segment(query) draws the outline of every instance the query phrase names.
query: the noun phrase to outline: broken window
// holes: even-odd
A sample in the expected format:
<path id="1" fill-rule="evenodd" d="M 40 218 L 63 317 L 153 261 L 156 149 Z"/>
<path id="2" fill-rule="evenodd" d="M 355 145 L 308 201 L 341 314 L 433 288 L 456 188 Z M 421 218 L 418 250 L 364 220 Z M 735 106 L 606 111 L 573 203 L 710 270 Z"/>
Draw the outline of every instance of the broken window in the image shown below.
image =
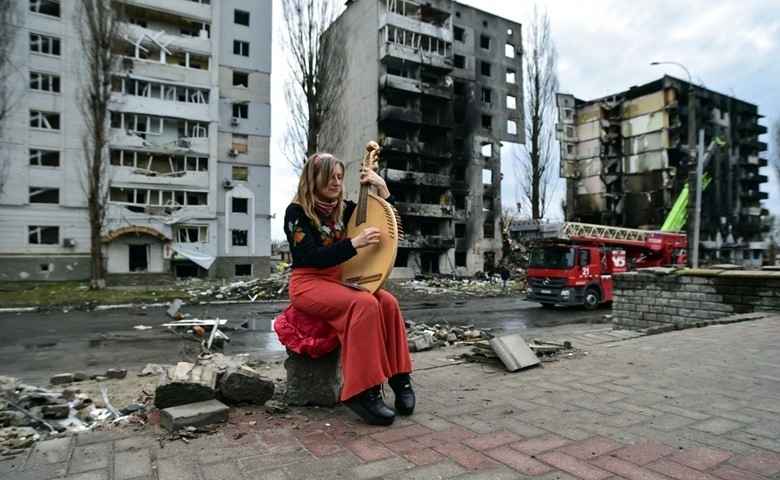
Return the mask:
<path id="1" fill-rule="evenodd" d="M 457 96 L 465 96 L 465 83 L 461 81 L 455 81 L 453 87 L 453 94 Z"/>
<path id="2" fill-rule="evenodd" d="M 514 110 L 517 108 L 517 99 L 515 96 L 511 95 L 507 95 L 506 99 L 507 109 Z"/>
<path id="3" fill-rule="evenodd" d="M 249 43 L 245 41 L 234 40 L 233 45 L 233 54 L 243 56 L 249 57 Z"/>
<path id="4" fill-rule="evenodd" d="M 512 45 L 507 43 L 506 45 L 505 43 L 505 56 L 508 58 L 514 58 L 515 56 L 515 47 Z"/>
<path id="5" fill-rule="evenodd" d="M 234 71 L 233 74 L 233 79 L 232 86 L 238 86 L 248 88 L 249 86 L 249 74 L 244 72 L 240 72 Z"/>
<path id="6" fill-rule="evenodd" d="M 59 204 L 59 189 L 55 188 L 29 187 L 29 203 L 54 204 Z"/>
<path id="7" fill-rule="evenodd" d="M 232 116 L 241 119 L 248 119 L 248 104 L 244 103 L 234 103 L 232 106 Z"/>
<path id="8" fill-rule="evenodd" d="M 517 122 L 514 120 L 507 120 L 507 133 L 511 135 L 515 135 L 518 133 L 517 128 Z"/>
<path id="9" fill-rule="evenodd" d="M 458 238 L 465 238 L 466 236 L 466 224 L 462 223 L 459 223 L 455 224 L 455 237 Z"/>
<path id="10" fill-rule="evenodd" d="M 36 166 L 59 167 L 60 163 L 60 152 L 36 149 L 30 149 L 29 154 L 30 166 Z"/>
<path id="11" fill-rule="evenodd" d="M 464 195 L 455 195 L 454 198 L 454 204 L 456 209 L 462 210 L 466 208 L 466 196 Z"/>
<path id="12" fill-rule="evenodd" d="M 245 11 L 239 10 L 234 10 L 234 23 L 240 25 L 249 26 L 250 13 Z"/>
<path id="13" fill-rule="evenodd" d="M 492 155 L 492 144 L 488 142 L 484 142 L 486 143 L 482 143 L 480 148 L 480 152 L 483 158 L 490 158 Z"/>
<path id="14" fill-rule="evenodd" d="M 466 57 L 462 55 L 455 54 L 454 57 L 454 67 L 456 68 L 465 69 L 466 67 Z"/>
<path id="15" fill-rule="evenodd" d="M 252 265 L 250 264 L 236 264 L 235 267 L 235 276 L 251 276 L 253 275 L 252 270 Z"/>
<path id="16" fill-rule="evenodd" d="M 456 124 L 462 124 L 465 117 L 465 110 L 462 108 L 456 108 L 454 112 L 454 114 L 453 119 Z"/>
<path id="17" fill-rule="evenodd" d="M 492 185 L 493 181 L 493 174 L 492 170 L 488 169 L 482 169 L 482 181 L 483 185 L 487 186 Z"/>
<path id="18" fill-rule="evenodd" d="M 492 212 L 494 208 L 494 198 L 492 197 L 487 196 L 483 197 L 483 211 L 488 212 Z"/>
<path id="19" fill-rule="evenodd" d="M 243 198 L 233 197 L 232 200 L 232 210 L 231 208 L 232 213 L 249 213 L 249 206 L 247 198 Z"/>
<path id="20" fill-rule="evenodd" d="M 147 28 L 147 21 L 143 19 L 137 18 L 130 18 L 128 23 L 139 26 L 143 28 Z"/>
<path id="21" fill-rule="evenodd" d="M 231 172 L 232 174 L 232 180 L 237 181 L 248 181 L 248 167 L 244 166 L 232 166 Z"/>
<path id="22" fill-rule="evenodd" d="M 486 35 L 480 35 L 480 46 L 482 49 L 489 50 L 490 48 L 490 37 Z"/>
<path id="23" fill-rule="evenodd" d="M 495 231 L 494 224 L 491 222 L 487 222 L 483 224 L 483 238 L 490 239 L 494 238 L 494 229 Z"/>
<path id="24" fill-rule="evenodd" d="M 454 40 L 461 42 L 464 42 L 465 36 L 465 31 L 463 28 L 455 26 L 454 29 Z"/>
<path id="25" fill-rule="evenodd" d="M 248 246 L 248 230 L 232 230 L 232 246 Z"/>
<path id="26" fill-rule="evenodd" d="M 58 76 L 30 71 L 30 89 L 35 90 L 59 93 L 60 91 L 60 77 Z"/>
<path id="27" fill-rule="evenodd" d="M 458 267 L 466 267 L 467 265 L 467 253 L 465 252 L 455 252 L 455 266 Z"/>
<path id="28" fill-rule="evenodd" d="M 482 115 L 482 122 L 481 120 L 482 127 L 489 130 L 492 129 L 492 117 L 489 115 Z"/>
<path id="29" fill-rule="evenodd" d="M 492 104 L 491 103 L 492 92 L 491 89 L 482 87 L 481 90 L 481 99 L 482 103 L 488 104 Z"/>
<path id="30" fill-rule="evenodd" d="M 174 239 L 180 243 L 203 243 L 207 242 L 208 236 L 208 226 L 202 226 L 192 225 L 186 226 L 177 226 L 174 231 Z"/>
<path id="31" fill-rule="evenodd" d="M 480 72 L 482 76 L 489 77 L 491 76 L 491 64 L 488 62 L 482 61 L 480 65 Z"/>
<path id="32" fill-rule="evenodd" d="M 29 10 L 33 12 L 55 17 L 60 17 L 60 2 L 57 0 L 30 0 Z"/>
<path id="33" fill-rule="evenodd" d="M 516 73 L 515 71 L 511 69 L 507 69 L 506 74 L 506 83 L 511 84 L 515 84 L 516 82 Z"/>
<path id="34" fill-rule="evenodd" d="M 408 266 L 408 250 L 401 250 L 399 249 L 396 254 L 394 266 L 395 267 L 403 268 Z"/>
<path id="35" fill-rule="evenodd" d="M 232 134 L 232 149 L 235 149 L 238 153 L 242 153 L 244 154 L 248 153 L 248 136 L 246 135 Z"/>
<path id="36" fill-rule="evenodd" d="M 30 127 L 51 130 L 60 130 L 60 115 L 55 113 L 30 110 Z"/>
<path id="37" fill-rule="evenodd" d="M 33 33 L 30 33 L 30 50 L 33 52 L 51 55 L 60 56 L 60 39 Z"/>
<path id="38" fill-rule="evenodd" d="M 59 243 L 59 226 L 28 226 L 28 244 L 55 245 Z"/>

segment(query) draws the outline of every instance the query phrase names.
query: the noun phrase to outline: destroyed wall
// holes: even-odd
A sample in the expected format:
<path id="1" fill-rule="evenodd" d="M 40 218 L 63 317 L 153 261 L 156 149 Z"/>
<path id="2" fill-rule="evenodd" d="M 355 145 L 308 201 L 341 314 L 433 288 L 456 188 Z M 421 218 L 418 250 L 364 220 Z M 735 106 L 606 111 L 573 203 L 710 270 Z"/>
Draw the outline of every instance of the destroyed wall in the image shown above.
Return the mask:
<path id="1" fill-rule="evenodd" d="M 523 142 L 522 101 L 521 32 L 519 24 L 446 0 L 424 3 L 391 0 L 375 2 L 351 2 L 332 28 L 346 32 L 351 40 L 346 46 L 348 70 L 343 88 L 348 91 L 335 114 L 347 124 L 343 141 L 332 148 L 343 154 L 349 169 L 345 180 L 347 197 L 355 198 L 359 188 L 356 177 L 348 172 L 356 172 L 367 140 L 376 139 L 383 148 L 380 158 L 380 173 L 386 180 L 403 221 L 404 237 L 400 243 L 392 277 L 405 278 L 427 273 L 472 274 L 493 267 L 501 254 L 500 141 Z M 366 22 L 366 18 L 377 18 L 377 24 Z"/>
<path id="2" fill-rule="evenodd" d="M 614 328 L 632 330 L 667 328 L 673 329 L 722 318 L 730 315 L 775 310 L 780 309 L 780 273 L 765 271 L 727 270 L 714 268 L 697 270 L 646 269 L 614 275 L 614 299 L 612 309 Z"/>
<path id="3" fill-rule="evenodd" d="M 113 75 L 109 117 L 109 187 L 103 250 L 109 276 L 147 275 L 150 283 L 163 273 L 173 277 L 229 277 L 267 273 L 270 254 L 270 45 L 271 31 L 270 0 L 250 4 L 221 2 L 211 5 L 189 2 L 114 2 L 117 8 L 124 7 Z M 84 133 L 78 90 L 83 74 L 66 66 L 62 59 L 81 59 L 83 46 L 78 33 L 77 4 L 65 2 L 58 9 L 36 12 L 34 7 L 20 11 L 24 17 L 13 52 L 15 64 L 24 66 L 20 73 L 28 87 L 18 89 L 19 100 L 1 140 L 12 160 L 9 171 L 12 180 L 0 200 L 0 259 L 0 278 L 8 280 L 56 279 L 81 280 L 88 278 L 90 242 L 82 175 Z M 240 18 L 233 15 L 238 5 L 246 15 Z M 38 32 L 55 32 L 41 39 Z M 154 233 L 137 236 L 144 228 Z"/>
<path id="4" fill-rule="evenodd" d="M 667 75 L 659 80 L 596 100 L 584 101 L 567 94 L 557 94 L 559 117 L 558 138 L 561 150 L 561 177 L 566 179 L 567 191 L 566 220 L 632 228 L 658 229 L 664 223 L 687 183 L 689 159 L 688 144 L 688 83 Z M 768 130 L 757 122 L 760 117 L 757 106 L 696 86 L 697 107 L 695 113 L 697 129 L 704 129 L 704 150 L 716 139 L 725 143 L 710 155 L 703 155 L 705 180 L 702 201 L 700 253 L 702 263 L 733 263 L 748 266 L 759 266 L 766 246 L 762 241 L 761 217 L 769 213 L 760 203 L 769 195 L 759 189 L 768 179 L 761 172 L 768 162 L 759 156 L 767 146 L 757 138 Z"/>

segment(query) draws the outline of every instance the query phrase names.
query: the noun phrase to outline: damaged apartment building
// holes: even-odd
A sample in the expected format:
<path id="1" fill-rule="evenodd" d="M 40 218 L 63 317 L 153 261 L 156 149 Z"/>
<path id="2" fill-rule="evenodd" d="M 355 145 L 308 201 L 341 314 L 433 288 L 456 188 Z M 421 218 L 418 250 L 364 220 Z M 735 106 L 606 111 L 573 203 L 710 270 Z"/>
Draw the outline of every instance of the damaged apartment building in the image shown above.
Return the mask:
<path id="1" fill-rule="evenodd" d="M 561 148 L 561 177 L 567 179 L 566 220 L 622 227 L 660 229 L 687 183 L 689 171 L 689 83 L 673 77 L 665 76 L 659 80 L 599 99 L 588 101 L 580 100 L 569 94 L 557 94 L 559 119 L 558 138 Z M 758 123 L 761 117 L 755 105 L 694 85 L 696 141 L 700 130 L 704 130 L 704 154 L 699 250 L 702 263 L 733 263 L 748 266 L 760 266 L 767 246 L 761 237 L 765 229 L 761 219 L 769 213 L 761 204 L 769 195 L 759 189 L 768 179 L 760 170 L 768 164 L 760 155 L 767 147 L 758 137 L 768 130 Z"/>
<path id="2" fill-rule="evenodd" d="M 128 282 L 187 277 L 222 278 L 267 273 L 270 254 L 270 126 L 271 0 L 130 0 L 110 2 L 119 25 L 107 123 L 107 206 L 102 239 L 102 253 L 106 259 L 108 281 Z M 2 130 L 2 153 L 7 177 L 0 198 L 0 280 L 82 280 L 90 277 L 90 229 L 87 214 L 84 138 L 88 134 L 83 111 L 83 83 L 89 81 L 83 65 L 85 46 L 79 37 L 81 2 L 40 0 L 14 3 L 19 21 L 11 60 L 15 71 L 8 81 L 16 99 Z"/>
<path id="3" fill-rule="evenodd" d="M 502 256 L 500 142 L 524 142 L 522 112 L 521 25 L 450 0 L 418 2 L 405 0 L 348 0 L 346 9 L 327 32 L 322 44 L 343 46 L 332 54 L 343 73 L 336 79 L 341 88 L 334 110 L 325 121 L 322 146 L 340 154 L 347 164 L 345 179 L 347 198 L 357 198 L 359 166 L 368 140 L 376 140 L 381 146 L 379 172 L 395 197 L 403 228 L 392 276 L 398 279 L 433 273 L 467 275 L 493 268 Z"/>

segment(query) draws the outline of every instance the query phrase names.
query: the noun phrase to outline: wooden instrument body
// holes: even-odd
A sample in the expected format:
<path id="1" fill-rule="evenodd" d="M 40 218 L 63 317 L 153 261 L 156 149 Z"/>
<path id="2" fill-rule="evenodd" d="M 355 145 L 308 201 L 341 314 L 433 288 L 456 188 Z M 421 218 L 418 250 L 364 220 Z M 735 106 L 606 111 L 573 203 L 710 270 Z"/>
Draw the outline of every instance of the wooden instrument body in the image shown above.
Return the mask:
<path id="1" fill-rule="evenodd" d="M 392 271 L 396 257 L 398 242 L 398 228 L 396 214 L 393 207 L 383 199 L 376 195 L 368 193 L 366 204 L 366 221 L 360 224 L 356 208 L 347 226 L 347 235 L 352 239 L 367 227 L 377 227 L 380 231 L 380 242 L 357 250 L 358 254 L 346 262 L 341 264 L 341 280 L 345 283 L 373 293 L 380 289 L 384 284 Z"/>
<path id="2" fill-rule="evenodd" d="M 373 193 L 369 193 L 369 185 L 362 185 L 356 207 L 347 225 L 347 236 L 353 238 L 368 227 L 377 227 L 380 232 L 380 239 L 379 243 L 366 246 L 357 250 L 357 255 L 349 260 L 341 264 L 341 282 L 347 285 L 374 293 L 382 287 L 388 278 L 394 266 L 398 244 L 403 231 L 400 224 L 400 217 L 394 207 L 386 201 Z M 371 141 L 366 145 L 367 152 L 363 160 L 362 168 L 367 168 L 376 171 L 378 167 L 378 155 L 382 148 L 375 142 Z"/>

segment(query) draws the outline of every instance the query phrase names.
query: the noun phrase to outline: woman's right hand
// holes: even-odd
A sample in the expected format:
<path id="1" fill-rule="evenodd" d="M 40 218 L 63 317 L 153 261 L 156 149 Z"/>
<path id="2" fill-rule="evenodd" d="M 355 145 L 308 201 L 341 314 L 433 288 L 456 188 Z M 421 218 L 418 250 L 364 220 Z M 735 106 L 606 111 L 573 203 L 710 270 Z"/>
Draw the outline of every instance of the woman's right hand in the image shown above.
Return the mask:
<path id="1" fill-rule="evenodd" d="M 380 239 L 380 230 L 375 227 L 368 227 L 362 231 L 356 236 L 351 240 L 353 247 L 356 249 L 362 248 L 370 245 L 379 243 Z"/>

